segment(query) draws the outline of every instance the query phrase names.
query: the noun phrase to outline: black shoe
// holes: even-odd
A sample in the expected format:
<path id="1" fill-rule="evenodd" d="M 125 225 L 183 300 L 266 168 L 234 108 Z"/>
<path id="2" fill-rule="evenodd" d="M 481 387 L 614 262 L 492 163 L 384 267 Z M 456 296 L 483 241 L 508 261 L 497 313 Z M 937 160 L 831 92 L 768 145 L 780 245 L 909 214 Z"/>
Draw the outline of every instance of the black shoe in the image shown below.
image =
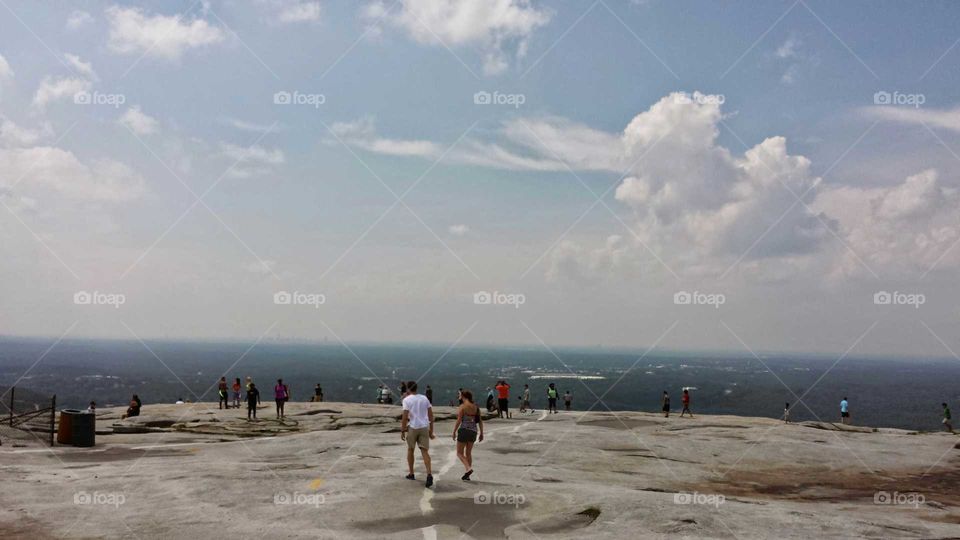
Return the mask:
<path id="1" fill-rule="evenodd" d="M 470 477 L 472 475 L 473 471 L 472 469 L 468 471 L 460 478 L 464 481 L 469 481 L 471 480 Z"/>
<path id="2" fill-rule="evenodd" d="M 412 473 L 411 473 L 407 475 L 406 476 L 405 478 L 409 480 L 415 480 L 415 475 Z"/>
<path id="3" fill-rule="evenodd" d="M 433 484 L 433 476 L 430 474 L 428 474 L 426 479 L 425 486 L 426 488 L 430 488 Z"/>

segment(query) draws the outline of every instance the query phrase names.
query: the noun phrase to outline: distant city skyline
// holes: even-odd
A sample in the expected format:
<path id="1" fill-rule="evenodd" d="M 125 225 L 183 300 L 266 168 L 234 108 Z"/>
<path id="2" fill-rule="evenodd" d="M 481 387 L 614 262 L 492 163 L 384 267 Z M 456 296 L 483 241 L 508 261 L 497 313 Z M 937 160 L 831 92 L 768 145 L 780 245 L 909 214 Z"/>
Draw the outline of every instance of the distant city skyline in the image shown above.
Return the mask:
<path id="1" fill-rule="evenodd" d="M 0 269 L 0 335 L 75 338 L 417 343 L 471 346 L 596 347 L 759 354 L 763 351 L 851 356 L 960 357 L 960 294 L 955 284 L 960 266 L 960 104 L 957 100 L 960 6 L 948 1 L 927 3 L 792 1 L 744 5 L 662 1 L 417 0 L 341 2 L 307 0 L 173 1 L 143 5 L 85 1 L 76 10 L 23 0 L 7 0 L 0 43 L 0 231 L 6 255 Z"/>

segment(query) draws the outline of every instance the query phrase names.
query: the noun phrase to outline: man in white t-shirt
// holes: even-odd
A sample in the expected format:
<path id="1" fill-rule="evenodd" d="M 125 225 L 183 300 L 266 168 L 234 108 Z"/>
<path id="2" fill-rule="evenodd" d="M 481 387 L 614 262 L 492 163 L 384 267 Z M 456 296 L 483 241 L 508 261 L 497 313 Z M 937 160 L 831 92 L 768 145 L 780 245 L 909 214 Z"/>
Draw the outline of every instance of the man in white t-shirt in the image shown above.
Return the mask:
<path id="1" fill-rule="evenodd" d="M 434 418 L 430 401 L 424 396 L 416 393 L 417 385 L 416 381 L 410 381 L 407 385 L 407 396 L 402 399 L 401 441 L 407 441 L 407 458 L 409 473 L 405 478 L 415 480 L 414 469 L 414 447 L 419 445 L 427 474 L 425 487 L 432 487 L 433 481 L 429 451 L 429 441 L 434 438 Z"/>

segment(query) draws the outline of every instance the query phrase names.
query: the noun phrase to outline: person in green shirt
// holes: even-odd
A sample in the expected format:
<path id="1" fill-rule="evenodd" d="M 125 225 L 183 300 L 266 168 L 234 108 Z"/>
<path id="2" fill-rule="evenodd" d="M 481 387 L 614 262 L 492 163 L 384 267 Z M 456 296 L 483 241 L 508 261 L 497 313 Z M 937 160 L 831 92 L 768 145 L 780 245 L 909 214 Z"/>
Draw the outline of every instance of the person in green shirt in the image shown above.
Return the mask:
<path id="1" fill-rule="evenodd" d="M 547 391 L 548 403 L 548 412 L 557 413 L 557 404 L 558 392 L 556 388 L 554 383 L 550 383 Z"/>
<path id="2" fill-rule="evenodd" d="M 952 427 L 950 410 L 947 403 L 942 403 L 943 411 L 943 418 L 942 422 L 945 427 L 950 433 L 955 433 Z"/>

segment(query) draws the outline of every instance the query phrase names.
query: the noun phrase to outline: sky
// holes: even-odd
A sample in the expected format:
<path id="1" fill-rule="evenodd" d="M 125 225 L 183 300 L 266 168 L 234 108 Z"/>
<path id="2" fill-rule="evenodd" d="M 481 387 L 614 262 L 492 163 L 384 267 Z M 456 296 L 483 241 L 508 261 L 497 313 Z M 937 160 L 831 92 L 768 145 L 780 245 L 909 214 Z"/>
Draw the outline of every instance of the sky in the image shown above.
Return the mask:
<path id="1" fill-rule="evenodd" d="M 734 2 L 481 0 L 46 2 L 2 0 L 0 43 L 0 295 L 0 335 L 137 339 L 309 340 L 590 347 L 716 351 L 955 357 L 960 348 L 957 272 L 960 262 L 960 105 L 958 95 L 960 6 L 953 2 Z"/>

